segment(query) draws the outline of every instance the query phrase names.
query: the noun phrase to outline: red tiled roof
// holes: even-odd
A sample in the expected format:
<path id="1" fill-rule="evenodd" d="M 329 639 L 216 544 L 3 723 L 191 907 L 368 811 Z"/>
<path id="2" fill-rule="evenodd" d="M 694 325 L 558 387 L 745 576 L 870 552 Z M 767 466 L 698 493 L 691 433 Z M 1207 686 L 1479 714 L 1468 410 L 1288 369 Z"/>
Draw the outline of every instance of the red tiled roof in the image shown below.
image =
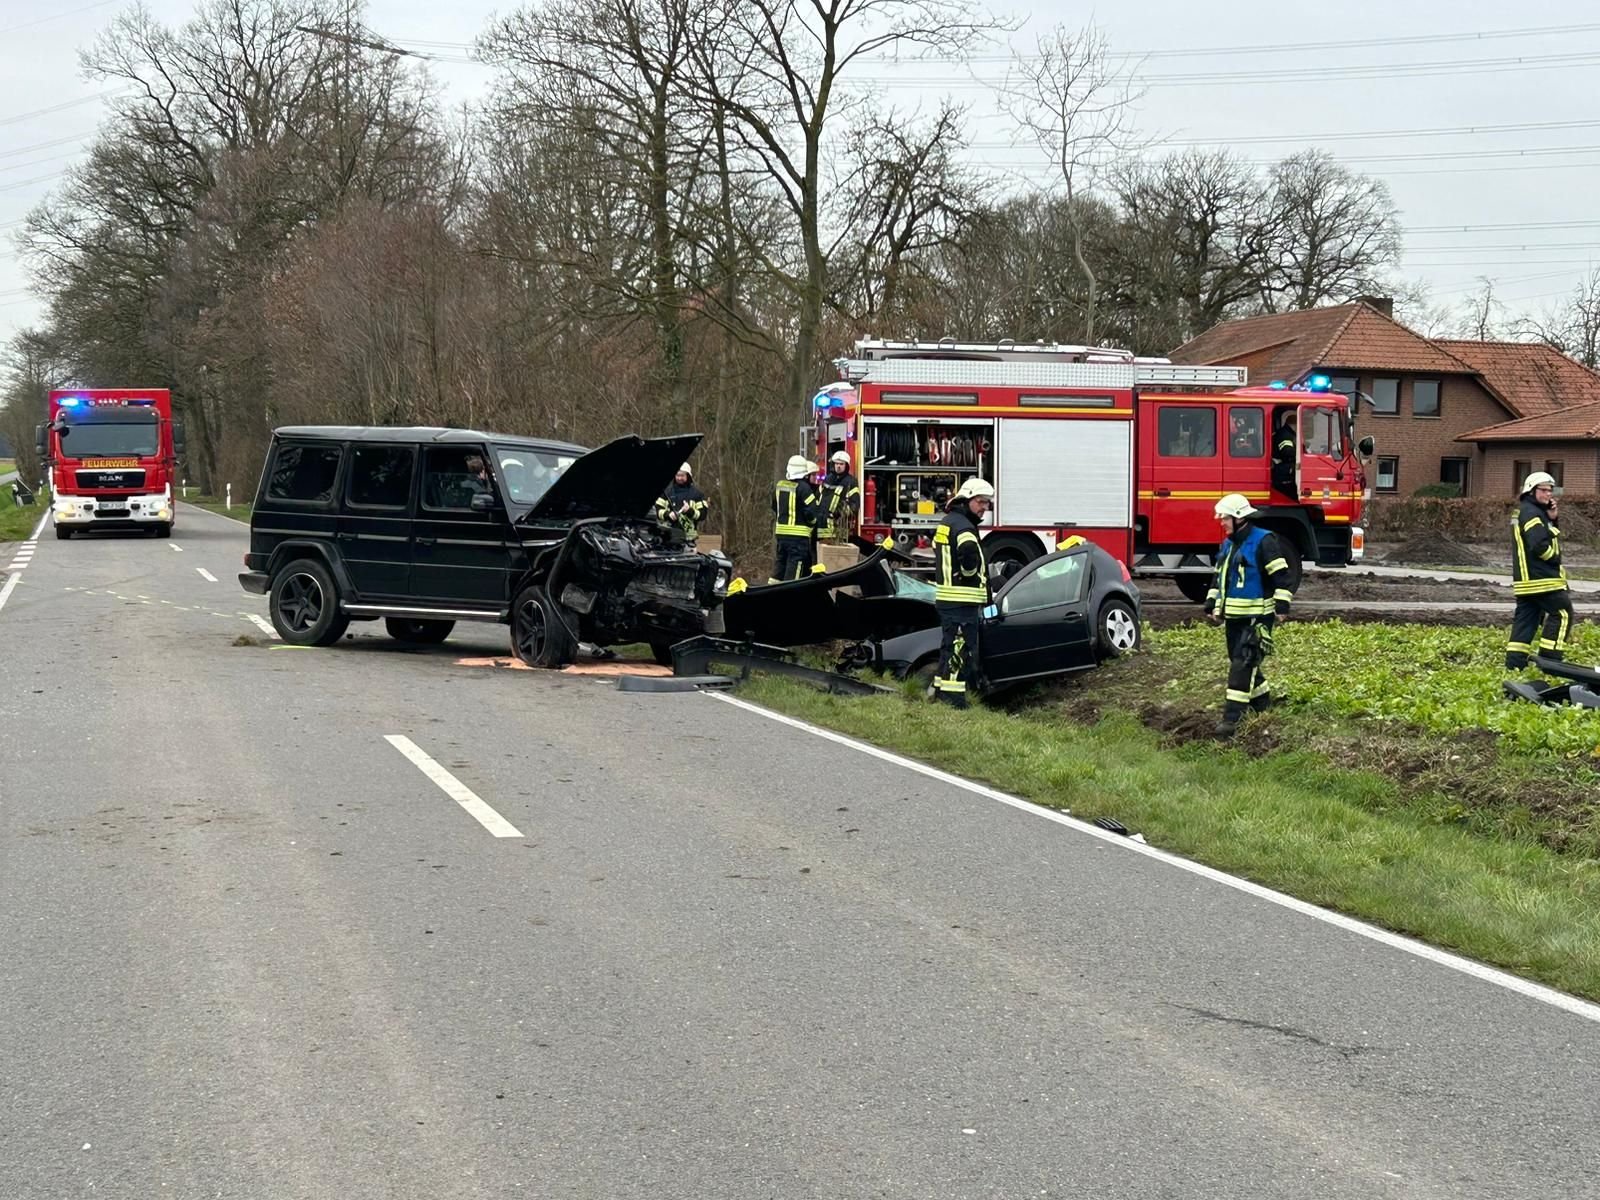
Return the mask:
<path id="1" fill-rule="evenodd" d="M 1600 438 L 1600 400 L 1541 413 L 1516 420 L 1486 427 L 1460 435 L 1456 440 L 1461 442 L 1583 440 Z"/>
<path id="2" fill-rule="evenodd" d="M 1436 339 L 1436 343 L 1477 370 L 1521 417 L 1531 417 L 1600 402 L 1600 375 L 1551 347 L 1536 343 L 1490 342 Z"/>
<path id="3" fill-rule="evenodd" d="M 1265 364 L 1254 366 L 1251 375 L 1296 382 L 1316 369 L 1386 370 L 1478 374 L 1475 368 L 1363 302 L 1270 315 L 1222 323 L 1173 351 L 1169 356 L 1173 362 L 1211 365 L 1232 363 L 1272 351 Z"/>

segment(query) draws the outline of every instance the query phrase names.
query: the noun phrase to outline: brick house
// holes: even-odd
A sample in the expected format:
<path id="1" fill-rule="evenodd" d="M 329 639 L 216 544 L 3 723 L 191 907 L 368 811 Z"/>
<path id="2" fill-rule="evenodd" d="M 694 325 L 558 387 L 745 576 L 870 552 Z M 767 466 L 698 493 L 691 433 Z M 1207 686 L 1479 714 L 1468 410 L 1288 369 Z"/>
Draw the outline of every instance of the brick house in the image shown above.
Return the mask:
<path id="1" fill-rule="evenodd" d="M 1356 415 L 1360 435 L 1373 435 L 1377 446 L 1371 479 L 1376 493 L 1408 496 L 1426 484 L 1454 484 L 1464 496 L 1512 495 L 1523 476 L 1511 477 L 1520 466 L 1552 471 L 1570 494 L 1600 492 L 1600 406 L 1600 376 L 1549 347 L 1538 344 L 1429 339 L 1393 320 L 1391 300 L 1364 298 L 1345 305 L 1223 322 L 1170 353 L 1174 363 L 1246 366 L 1253 383 L 1300 383 L 1313 374 L 1328 374 L 1336 391 L 1363 396 Z"/>

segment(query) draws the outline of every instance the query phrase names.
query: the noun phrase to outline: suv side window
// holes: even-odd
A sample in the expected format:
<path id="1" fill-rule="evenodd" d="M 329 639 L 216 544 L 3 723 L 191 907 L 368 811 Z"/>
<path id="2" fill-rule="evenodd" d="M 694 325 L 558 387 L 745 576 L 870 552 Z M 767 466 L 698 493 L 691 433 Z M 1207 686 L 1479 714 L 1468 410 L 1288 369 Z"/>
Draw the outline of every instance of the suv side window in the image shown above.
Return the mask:
<path id="1" fill-rule="evenodd" d="M 270 499 L 299 503 L 327 505 L 333 501 L 343 447 L 336 444 L 285 443 L 279 446 L 268 480 L 267 495 Z"/>
<path id="2" fill-rule="evenodd" d="M 409 506 L 415 456 L 414 448 L 408 446 L 356 445 L 352 449 L 347 502 L 353 507 L 403 509 Z"/>
<path id="3" fill-rule="evenodd" d="M 436 446 L 425 449 L 422 483 L 422 507 L 436 510 L 471 511 L 472 497 L 481 493 L 494 494 L 495 488 L 489 471 L 487 455 L 483 448 L 471 446 Z"/>

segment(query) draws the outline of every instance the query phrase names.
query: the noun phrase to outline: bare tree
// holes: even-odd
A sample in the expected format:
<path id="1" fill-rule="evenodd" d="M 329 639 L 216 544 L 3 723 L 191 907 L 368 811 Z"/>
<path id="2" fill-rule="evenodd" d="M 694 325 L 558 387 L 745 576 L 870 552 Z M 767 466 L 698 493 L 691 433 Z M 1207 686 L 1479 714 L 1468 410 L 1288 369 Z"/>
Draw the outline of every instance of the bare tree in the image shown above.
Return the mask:
<path id="1" fill-rule="evenodd" d="M 1385 184 L 1339 164 L 1324 151 L 1312 150 L 1293 155 L 1273 167 L 1270 198 L 1274 209 L 1274 266 L 1262 295 L 1263 306 L 1270 311 L 1312 308 L 1330 300 L 1343 300 L 1375 289 L 1397 260 L 1400 249 L 1400 231 L 1395 207 Z"/>
<path id="2" fill-rule="evenodd" d="M 1014 114 L 1024 132 L 1049 156 L 1066 197 L 1064 213 L 1071 230 L 1074 259 L 1087 285 L 1082 338 L 1093 345 L 1096 334 L 1098 279 L 1086 249 L 1084 199 L 1094 194 L 1106 169 L 1135 148 L 1131 109 L 1143 93 L 1135 86 L 1133 66 L 1112 60 L 1104 33 L 1091 26 L 1077 32 L 1059 26 L 1041 37 L 1034 55 L 1014 59 L 1011 77 L 1002 89 L 1019 103 Z"/>
<path id="3" fill-rule="evenodd" d="M 1517 336 L 1542 342 L 1575 359 L 1591 369 L 1600 368 L 1600 268 L 1594 268 L 1587 277 L 1577 283 L 1568 297 L 1555 307 L 1540 316 L 1522 318 L 1512 327 Z"/>
<path id="4" fill-rule="evenodd" d="M 1486 276 L 1479 276 L 1477 291 L 1460 305 L 1456 315 L 1455 328 L 1458 337 L 1482 341 L 1492 340 L 1500 336 L 1503 330 L 1504 305 L 1496 298 L 1494 281 Z"/>

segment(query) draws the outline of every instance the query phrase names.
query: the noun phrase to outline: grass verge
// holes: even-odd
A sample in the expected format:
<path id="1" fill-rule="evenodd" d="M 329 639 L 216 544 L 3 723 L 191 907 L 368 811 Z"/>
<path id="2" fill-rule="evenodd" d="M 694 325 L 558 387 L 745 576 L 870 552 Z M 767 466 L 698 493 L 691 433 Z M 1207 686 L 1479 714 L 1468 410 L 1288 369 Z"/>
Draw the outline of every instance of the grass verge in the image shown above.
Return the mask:
<path id="1" fill-rule="evenodd" d="M 192 494 L 187 498 L 180 498 L 180 503 L 202 508 L 244 522 L 249 523 L 253 506 L 252 504 L 235 501 L 230 510 L 226 505 L 224 500 L 216 497 Z"/>
<path id="2" fill-rule="evenodd" d="M 1600 793 L 1591 757 L 1535 748 L 1480 726 L 1437 729 L 1364 713 L 1349 699 L 1313 695 L 1246 724 L 1239 745 L 1224 747 L 1206 739 L 1219 697 L 1220 633 L 1207 629 L 1156 633 L 1149 652 L 1064 685 L 963 714 L 898 697 L 837 698 L 785 681 L 760 678 L 742 692 L 748 699 L 1088 819 L 1110 815 L 1144 835 L 1151 843 L 1285 892 L 1600 1001 Z M 1315 637 L 1369 637 L 1360 626 L 1329 633 L 1293 625 L 1279 636 L 1285 665 L 1298 633 L 1308 660 L 1334 652 Z M 1385 661 L 1345 657 L 1348 674 L 1398 675 Z M 1557 710 L 1525 706 L 1528 713 L 1563 720 Z M 1490 645 L 1504 634 L 1463 630 Z M 1218 643 L 1201 657 L 1199 633 Z M 1400 629 L 1395 634 L 1427 636 L 1431 629 Z"/>
<path id="3" fill-rule="evenodd" d="M 49 512 L 49 505 L 42 499 L 32 507 L 18 507 L 12 503 L 9 494 L 0 493 L 0 544 L 25 540 Z"/>

